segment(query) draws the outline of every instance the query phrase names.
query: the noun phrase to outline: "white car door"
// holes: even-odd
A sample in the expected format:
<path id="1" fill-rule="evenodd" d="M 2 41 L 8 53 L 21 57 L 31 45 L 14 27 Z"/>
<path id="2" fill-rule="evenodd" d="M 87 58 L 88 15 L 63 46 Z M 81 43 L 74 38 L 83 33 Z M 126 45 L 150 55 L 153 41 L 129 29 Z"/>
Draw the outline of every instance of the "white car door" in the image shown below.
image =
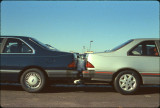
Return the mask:
<path id="1" fill-rule="evenodd" d="M 159 45 L 153 41 L 146 41 L 142 42 L 132 49 L 129 53 L 129 57 L 132 62 L 132 60 L 135 61 L 130 63 L 135 63 L 131 65 L 134 67 L 131 67 L 135 69 L 142 75 L 143 83 L 146 84 L 160 84 L 159 80 L 160 78 L 160 58 L 159 54 L 160 55 L 158 51 L 159 49 Z"/>

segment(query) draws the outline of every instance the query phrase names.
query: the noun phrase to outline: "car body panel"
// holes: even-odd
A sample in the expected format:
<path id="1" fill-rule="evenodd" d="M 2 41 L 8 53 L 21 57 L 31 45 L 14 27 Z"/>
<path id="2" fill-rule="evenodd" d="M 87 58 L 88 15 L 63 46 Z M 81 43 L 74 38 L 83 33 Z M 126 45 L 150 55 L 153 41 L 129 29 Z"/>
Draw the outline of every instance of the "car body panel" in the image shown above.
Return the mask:
<path id="1" fill-rule="evenodd" d="M 93 68 L 87 68 L 87 70 L 83 71 L 83 73 L 84 77 L 89 78 L 90 78 L 93 80 L 100 80 L 109 81 L 109 82 L 113 81 L 113 76 L 118 72 L 121 70 L 126 69 L 130 69 L 135 71 L 139 73 L 139 74 L 142 78 L 143 82 L 143 84 L 160 84 L 159 80 L 160 76 L 160 67 L 159 69 L 160 63 L 160 56 L 134 56 L 128 55 L 128 51 L 138 44 L 144 41 L 149 40 L 156 41 L 156 46 L 157 46 L 159 50 L 159 43 L 157 43 L 160 40 L 156 39 L 137 39 L 135 40 L 123 47 L 117 50 L 118 51 L 108 52 L 102 53 L 88 54 L 88 58 L 87 61 L 88 61 L 95 67 Z"/>
<path id="2" fill-rule="evenodd" d="M 10 37 L 4 36 L 0 38 L 11 39 L 11 38 L 15 39 L 18 39 L 25 43 L 27 45 L 33 50 L 32 53 L 5 53 L 1 52 L 0 54 L 1 60 L 1 70 L 0 68 L 1 76 L 1 81 L 13 81 L 17 82 L 19 77 L 19 76 L 24 69 L 31 67 L 36 67 L 42 69 L 47 75 L 50 79 L 59 78 L 59 77 L 64 78 L 62 77 L 73 78 L 77 77 L 74 75 L 76 73 L 78 73 L 78 72 L 75 66 L 75 68 L 69 68 L 68 65 L 74 61 L 75 61 L 76 63 L 74 54 L 66 52 L 56 51 L 49 50 L 39 45 L 32 40 L 31 39 L 33 38 L 28 37 L 8 36 Z M 3 41 L 2 45 L 5 46 L 6 41 Z M 73 76 L 71 73 L 74 73 Z"/>

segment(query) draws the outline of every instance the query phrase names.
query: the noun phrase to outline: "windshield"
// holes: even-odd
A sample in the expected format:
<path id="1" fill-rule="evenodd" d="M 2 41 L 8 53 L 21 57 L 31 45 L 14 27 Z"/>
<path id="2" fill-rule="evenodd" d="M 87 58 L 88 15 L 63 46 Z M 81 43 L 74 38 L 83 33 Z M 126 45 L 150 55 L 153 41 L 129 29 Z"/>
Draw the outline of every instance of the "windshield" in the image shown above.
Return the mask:
<path id="1" fill-rule="evenodd" d="M 128 41 L 121 44 L 114 48 L 110 50 L 106 50 L 105 52 L 110 52 L 115 51 L 123 47 L 133 41 L 133 39 L 129 40 Z"/>
<path id="2" fill-rule="evenodd" d="M 37 44 L 44 48 L 54 51 L 58 51 L 58 49 L 57 49 L 52 46 L 48 44 L 45 44 L 37 40 L 38 39 L 31 38 L 31 40 L 32 40 Z"/>

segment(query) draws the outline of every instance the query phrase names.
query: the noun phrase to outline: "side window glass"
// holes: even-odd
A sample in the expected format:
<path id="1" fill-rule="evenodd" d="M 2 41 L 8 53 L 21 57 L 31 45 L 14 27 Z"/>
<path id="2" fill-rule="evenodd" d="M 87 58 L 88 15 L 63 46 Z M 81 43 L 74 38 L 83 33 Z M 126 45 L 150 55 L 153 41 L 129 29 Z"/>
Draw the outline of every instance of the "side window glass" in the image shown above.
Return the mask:
<path id="1" fill-rule="evenodd" d="M 142 55 L 142 44 L 139 45 L 132 50 L 130 54 L 131 55 Z"/>
<path id="2" fill-rule="evenodd" d="M 2 45 L 3 38 L 0 38 L 0 46 Z M 0 48 L 1 48 L 2 47 L 0 47 Z"/>
<path id="3" fill-rule="evenodd" d="M 2 49 L 2 44 L 3 38 L 0 38 L 0 53 Z"/>
<path id="4" fill-rule="evenodd" d="M 140 56 L 158 56 L 159 55 L 158 52 L 157 48 L 154 41 L 146 41 L 144 42 L 143 42 L 138 45 L 129 52 L 129 55 Z"/>
<path id="5" fill-rule="evenodd" d="M 0 45 L 2 42 L 3 38 L 0 38 Z"/>
<path id="6" fill-rule="evenodd" d="M 150 44 L 152 45 L 146 45 L 146 55 L 151 56 L 158 56 L 158 52 L 155 44 Z"/>
<path id="7" fill-rule="evenodd" d="M 5 46 L 3 53 L 32 53 L 31 47 L 30 49 L 24 42 L 23 42 L 18 39 L 15 39 L 9 38 Z"/>

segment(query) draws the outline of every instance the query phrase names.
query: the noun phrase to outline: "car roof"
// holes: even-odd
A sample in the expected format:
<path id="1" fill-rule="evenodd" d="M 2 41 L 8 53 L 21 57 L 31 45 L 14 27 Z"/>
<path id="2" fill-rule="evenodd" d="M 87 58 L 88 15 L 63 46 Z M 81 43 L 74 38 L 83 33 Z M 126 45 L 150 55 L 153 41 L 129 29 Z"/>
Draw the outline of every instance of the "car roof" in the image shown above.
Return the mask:
<path id="1" fill-rule="evenodd" d="M 132 40 L 143 40 L 141 41 L 146 40 L 160 40 L 160 38 L 137 38 Z"/>
<path id="2" fill-rule="evenodd" d="M 1 35 L 0 38 L 31 38 L 27 36 L 11 36 Z"/>
<path id="3" fill-rule="evenodd" d="M 4 37 L 7 38 L 13 38 L 11 37 L 16 38 L 32 38 L 28 36 L 11 36 L 5 35 L 1 35 L 0 38 Z M 160 40 L 160 38 L 135 38 L 137 39 L 132 39 L 135 40 Z"/>

